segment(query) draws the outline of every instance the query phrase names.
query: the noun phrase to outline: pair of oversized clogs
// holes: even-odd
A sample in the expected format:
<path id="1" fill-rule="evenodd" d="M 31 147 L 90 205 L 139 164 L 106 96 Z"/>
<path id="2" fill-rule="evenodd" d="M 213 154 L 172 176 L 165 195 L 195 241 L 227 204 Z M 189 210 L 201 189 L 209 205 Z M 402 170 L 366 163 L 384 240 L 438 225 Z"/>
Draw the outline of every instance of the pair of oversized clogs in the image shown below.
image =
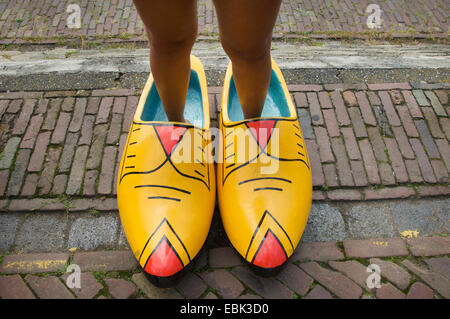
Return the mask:
<path id="1" fill-rule="evenodd" d="M 275 273 L 293 253 L 300 240 L 307 222 L 312 198 L 312 183 L 310 165 L 296 111 L 280 69 L 273 60 L 270 86 L 264 106 L 261 118 L 245 120 L 233 80 L 231 63 L 227 70 L 223 88 L 219 129 L 211 129 L 206 77 L 200 60 L 191 55 L 191 73 L 184 114 L 189 123 L 168 122 L 151 74 L 143 91 L 131 126 L 119 169 L 117 194 L 120 216 L 128 242 L 140 265 L 153 284 L 164 287 L 174 284 L 183 271 L 199 253 L 208 235 L 215 206 L 216 184 L 221 218 L 226 232 L 232 245 L 242 257 L 256 269 L 266 274 Z M 217 163 L 217 179 L 215 172 L 214 159 Z"/>

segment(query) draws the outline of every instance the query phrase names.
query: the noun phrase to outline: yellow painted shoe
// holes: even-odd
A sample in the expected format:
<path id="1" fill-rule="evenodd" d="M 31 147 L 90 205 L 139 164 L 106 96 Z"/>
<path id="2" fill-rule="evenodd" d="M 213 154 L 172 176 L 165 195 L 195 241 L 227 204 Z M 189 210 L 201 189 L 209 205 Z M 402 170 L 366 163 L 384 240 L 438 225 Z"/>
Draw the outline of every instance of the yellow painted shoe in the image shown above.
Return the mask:
<path id="1" fill-rule="evenodd" d="M 272 59 L 272 69 L 270 86 L 263 109 L 261 118 L 244 120 L 242 109 L 236 92 L 230 63 L 227 70 L 223 87 L 220 126 L 222 134 L 217 172 L 218 195 L 220 212 L 224 228 L 231 243 L 243 258 L 256 270 L 263 275 L 272 275 L 277 273 L 293 253 L 300 240 L 307 222 L 312 200 L 312 180 L 308 155 L 296 111 L 282 74 L 276 63 Z"/>
<path id="2" fill-rule="evenodd" d="M 206 78 L 203 67 L 199 59 L 191 55 L 191 71 L 184 116 L 192 124 L 168 122 L 151 74 L 146 84 L 136 110 L 121 161 L 118 177 L 117 197 L 121 221 L 129 244 L 135 256 L 151 282 L 160 287 L 166 287 L 175 284 L 186 267 L 190 265 L 201 249 L 208 235 L 215 205 L 215 173 L 208 138 L 210 120 Z"/>

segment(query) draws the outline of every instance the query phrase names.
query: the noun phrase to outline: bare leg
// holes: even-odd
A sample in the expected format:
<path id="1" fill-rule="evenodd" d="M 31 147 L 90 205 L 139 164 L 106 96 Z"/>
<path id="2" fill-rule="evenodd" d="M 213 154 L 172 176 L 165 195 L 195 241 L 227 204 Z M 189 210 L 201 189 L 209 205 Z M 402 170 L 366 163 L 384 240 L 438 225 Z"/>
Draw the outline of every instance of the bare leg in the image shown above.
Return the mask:
<path id="1" fill-rule="evenodd" d="M 245 119 L 260 117 L 270 83 L 271 67 L 270 47 L 271 47 L 272 32 L 282 0 L 214 0 L 219 24 L 221 42 L 224 49 L 232 61 L 233 75 L 238 96 L 242 106 Z"/>
<path id="2" fill-rule="evenodd" d="M 197 0 L 133 0 L 140 16 L 144 23 L 148 35 L 150 47 L 150 64 L 156 87 L 160 97 L 169 121 L 173 121 L 184 122 L 183 114 L 190 76 L 190 53 L 195 41 L 197 34 Z"/>

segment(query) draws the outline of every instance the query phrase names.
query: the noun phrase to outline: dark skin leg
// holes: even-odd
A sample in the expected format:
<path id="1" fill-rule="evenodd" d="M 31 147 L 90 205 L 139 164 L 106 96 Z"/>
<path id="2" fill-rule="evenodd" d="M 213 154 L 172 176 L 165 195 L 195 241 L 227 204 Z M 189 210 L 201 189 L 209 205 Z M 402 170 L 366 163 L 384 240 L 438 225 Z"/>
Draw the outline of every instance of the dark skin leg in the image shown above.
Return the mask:
<path id="1" fill-rule="evenodd" d="M 195 41 L 197 34 L 197 0 L 133 0 L 139 14 L 146 28 L 149 40 L 150 48 L 150 64 L 156 87 L 160 97 L 169 121 L 185 122 L 183 114 L 188 87 L 190 76 L 190 53 Z"/>
<path id="2" fill-rule="evenodd" d="M 271 67 L 271 59 L 270 52 L 272 33 L 282 0 L 214 0 L 218 21 L 222 46 L 232 61 L 233 75 L 238 96 L 242 106 L 245 119 L 260 117 L 270 83 Z"/>

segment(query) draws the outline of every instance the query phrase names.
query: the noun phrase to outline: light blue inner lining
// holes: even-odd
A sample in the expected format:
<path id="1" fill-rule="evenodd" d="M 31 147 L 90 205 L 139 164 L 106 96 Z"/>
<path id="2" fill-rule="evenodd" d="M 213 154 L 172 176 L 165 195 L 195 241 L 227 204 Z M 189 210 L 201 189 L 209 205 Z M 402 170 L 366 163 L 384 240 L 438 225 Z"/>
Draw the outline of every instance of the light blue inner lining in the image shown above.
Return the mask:
<path id="1" fill-rule="evenodd" d="M 261 117 L 290 117 L 290 113 L 286 98 L 280 82 L 276 74 L 272 69 L 270 84 L 263 108 Z M 240 121 L 244 119 L 242 108 L 238 97 L 233 77 L 231 77 L 228 104 L 228 116 L 231 121 Z"/>
<path id="2" fill-rule="evenodd" d="M 203 127 L 204 123 L 203 103 L 201 89 L 199 79 L 197 74 L 195 71 L 191 70 L 190 80 L 186 100 L 184 112 L 184 117 L 192 124 L 199 127 Z M 168 121 L 168 119 L 162 104 L 161 100 L 154 83 L 153 83 L 145 103 L 141 118 L 142 121 Z"/>

